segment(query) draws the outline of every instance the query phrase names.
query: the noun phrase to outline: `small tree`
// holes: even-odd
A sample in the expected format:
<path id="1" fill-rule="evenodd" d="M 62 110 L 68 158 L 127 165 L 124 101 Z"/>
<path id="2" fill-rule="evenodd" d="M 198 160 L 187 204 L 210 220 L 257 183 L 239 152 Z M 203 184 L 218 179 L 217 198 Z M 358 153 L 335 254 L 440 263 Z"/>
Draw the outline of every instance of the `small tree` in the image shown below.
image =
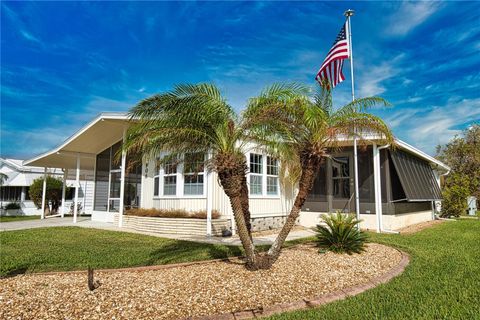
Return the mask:
<path id="1" fill-rule="evenodd" d="M 447 182 L 442 191 L 443 200 L 442 204 L 441 217 L 457 217 L 463 214 L 467 211 L 467 197 L 471 194 L 472 186 L 477 186 L 478 188 L 477 180 L 470 178 L 460 173 L 453 173 L 448 177 Z"/>
<path id="2" fill-rule="evenodd" d="M 50 210 L 50 212 L 57 212 L 61 204 L 62 190 L 63 181 L 53 177 L 47 176 L 46 191 L 46 205 Z M 36 206 L 37 208 L 41 208 L 42 201 L 43 183 L 44 179 L 42 178 L 35 179 L 30 187 L 29 192 L 30 197 Z M 44 211 L 47 208 L 43 208 Z M 65 191 L 68 192 L 68 190 Z"/>
<path id="3" fill-rule="evenodd" d="M 459 136 L 455 136 L 451 141 L 444 146 L 437 146 L 437 158 L 444 162 L 451 167 L 451 173 L 443 180 L 443 192 L 442 190 L 443 199 L 441 217 L 458 216 L 465 213 L 467 209 L 467 196 L 473 195 L 480 199 L 480 125 L 474 123 Z"/>

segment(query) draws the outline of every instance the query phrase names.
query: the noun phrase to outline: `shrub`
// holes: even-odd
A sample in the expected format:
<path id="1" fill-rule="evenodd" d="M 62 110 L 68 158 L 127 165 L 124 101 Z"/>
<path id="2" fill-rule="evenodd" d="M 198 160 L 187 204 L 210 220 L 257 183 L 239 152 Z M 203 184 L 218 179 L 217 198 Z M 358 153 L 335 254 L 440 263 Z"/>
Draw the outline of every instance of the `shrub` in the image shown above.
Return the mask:
<path id="1" fill-rule="evenodd" d="M 343 214 L 339 212 L 331 215 L 321 215 L 326 225 L 317 225 L 316 243 L 321 252 L 330 251 L 337 253 L 346 253 L 350 254 L 355 253 L 360 253 L 365 251 L 365 244 L 367 240 L 367 234 L 359 230 L 356 226 L 360 221 L 355 218 L 355 216 L 348 214 Z"/>
<path id="2" fill-rule="evenodd" d="M 51 205 L 51 212 L 57 212 L 61 204 L 62 191 L 62 187 L 63 183 L 61 179 L 58 179 L 47 175 L 46 192 L 46 203 Z M 30 197 L 36 206 L 37 208 L 41 208 L 43 187 L 43 177 L 35 179 L 30 187 L 29 192 Z M 68 187 L 66 191 L 68 193 L 69 189 Z"/>
<path id="3" fill-rule="evenodd" d="M 149 209 L 144 209 L 141 208 L 137 209 L 130 209 L 126 211 L 127 215 L 139 216 L 154 217 L 177 218 L 190 218 L 205 219 L 207 218 L 207 214 L 206 210 L 189 211 L 182 209 L 153 209 L 155 208 Z M 212 210 L 212 219 L 217 219 L 222 215 L 216 210 Z"/>
<path id="4" fill-rule="evenodd" d="M 9 203 L 5 206 L 6 211 L 7 210 L 17 210 L 21 208 L 19 203 L 13 202 Z"/>
<path id="5" fill-rule="evenodd" d="M 443 200 L 442 202 L 441 217 L 457 217 L 466 213 L 467 209 L 467 198 L 470 194 L 471 184 L 476 184 L 477 180 L 458 173 L 454 173 L 446 179 L 446 184 L 442 191 Z"/>

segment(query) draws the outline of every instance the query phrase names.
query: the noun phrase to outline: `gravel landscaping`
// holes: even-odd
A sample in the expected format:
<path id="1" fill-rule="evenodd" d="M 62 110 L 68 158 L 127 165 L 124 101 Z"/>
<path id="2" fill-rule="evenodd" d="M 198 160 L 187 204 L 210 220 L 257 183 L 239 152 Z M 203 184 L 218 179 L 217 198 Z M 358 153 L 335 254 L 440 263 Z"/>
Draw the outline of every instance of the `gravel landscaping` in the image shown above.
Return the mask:
<path id="1" fill-rule="evenodd" d="M 92 292 L 87 289 L 86 273 L 43 274 L 23 275 L 0 280 L 0 319 L 7 319 L 113 319 L 171 319 L 251 309 L 313 297 L 357 284 L 364 283 L 370 279 L 385 273 L 398 264 L 402 257 L 400 252 L 393 248 L 378 244 L 369 244 L 366 252 L 360 255 L 319 254 L 315 248 L 304 245 L 285 250 L 281 257 L 271 270 L 251 272 L 244 269 L 239 259 L 174 267 L 156 270 L 134 271 L 95 272 L 95 277 L 102 285 Z"/>

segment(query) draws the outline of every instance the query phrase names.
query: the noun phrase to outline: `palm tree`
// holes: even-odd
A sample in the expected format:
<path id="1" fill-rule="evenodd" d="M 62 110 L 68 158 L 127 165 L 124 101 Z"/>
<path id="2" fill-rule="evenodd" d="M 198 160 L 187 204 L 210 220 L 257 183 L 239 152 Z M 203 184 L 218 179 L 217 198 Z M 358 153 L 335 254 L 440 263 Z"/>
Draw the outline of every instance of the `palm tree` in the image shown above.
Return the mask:
<path id="1" fill-rule="evenodd" d="M 247 182 L 246 178 L 247 166 L 244 150 L 247 140 L 245 126 L 238 118 L 233 109 L 222 96 L 219 89 L 211 84 L 199 84 L 193 85 L 183 84 L 177 86 L 171 91 L 153 96 L 142 101 L 132 108 L 129 113 L 132 124 L 128 131 L 124 149 L 130 153 L 142 155 L 145 159 L 150 159 L 161 153 L 169 154 L 159 161 L 163 162 L 180 159 L 182 155 L 194 153 L 208 154 L 209 158 L 205 162 L 207 169 L 216 172 L 223 189 L 230 200 L 238 232 L 247 260 L 247 267 L 254 268 L 256 255 L 251 233 Z"/>
<path id="2" fill-rule="evenodd" d="M 283 245 L 288 235 L 295 223 L 306 199 L 313 186 L 316 176 L 321 164 L 331 151 L 339 148 L 339 138 L 358 136 L 360 140 L 364 132 L 381 134 L 386 142 L 393 144 L 393 136 L 387 125 L 378 117 L 366 112 L 366 108 L 379 104 L 388 105 L 386 101 L 377 97 L 364 98 L 356 100 L 336 110 L 332 108 L 331 92 L 325 88 L 319 91 L 312 99 L 309 88 L 298 84 L 278 84 L 267 88 L 257 97 L 251 99 L 247 109 L 244 113 L 245 122 L 249 124 L 249 130 L 251 137 L 267 147 L 268 152 L 280 160 L 284 178 L 287 174 L 291 181 L 298 182 L 298 191 L 293 205 L 284 225 L 273 244 L 267 252 L 257 257 L 256 262 L 258 268 L 268 268 L 278 259 Z"/>

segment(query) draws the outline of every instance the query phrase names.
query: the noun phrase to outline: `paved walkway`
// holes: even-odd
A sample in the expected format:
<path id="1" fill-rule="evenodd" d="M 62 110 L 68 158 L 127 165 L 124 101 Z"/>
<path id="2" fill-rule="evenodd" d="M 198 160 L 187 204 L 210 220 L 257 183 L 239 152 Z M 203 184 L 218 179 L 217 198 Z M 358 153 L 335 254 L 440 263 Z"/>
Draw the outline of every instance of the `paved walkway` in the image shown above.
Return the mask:
<path id="1" fill-rule="evenodd" d="M 62 217 L 54 217 L 48 218 L 41 220 L 40 219 L 6 222 L 0 222 L 0 231 L 5 231 L 20 230 L 37 228 L 50 227 L 77 226 L 79 227 L 96 228 L 114 228 L 113 224 L 109 223 L 100 222 L 92 221 L 90 217 L 82 216 L 78 217 L 76 225 L 73 223 L 73 219 L 70 215 L 70 217 L 60 218 Z"/>
<path id="2" fill-rule="evenodd" d="M 0 231 L 9 231 L 48 227 L 56 227 L 73 226 L 87 228 L 93 228 L 105 230 L 127 232 L 147 235 L 165 238 L 198 242 L 207 243 L 229 245 L 237 246 L 241 244 L 239 238 L 235 236 L 231 237 L 212 237 L 188 235 L 169 234 L 165 234 L 142 232 L 126 228 L 120 228 L 112 223 L 92 221 L 90 217 L 79 217 L 76 224 L 73 223 L 73 217 L 67 217 L 63 218 L 57 217 L 53 217 L 41 220 L 29 220 L 10 222 L 6 222 L 0 223 Z M 293 240 L 313 236 L 315 232 L 308 230 L 297 230 L 290 233 L 287 240 Z M 267 245 L 273 243 L 276 237 L 276 234 L 255 237 L 254 240 L 255 244 L 260 245 Z"/>

